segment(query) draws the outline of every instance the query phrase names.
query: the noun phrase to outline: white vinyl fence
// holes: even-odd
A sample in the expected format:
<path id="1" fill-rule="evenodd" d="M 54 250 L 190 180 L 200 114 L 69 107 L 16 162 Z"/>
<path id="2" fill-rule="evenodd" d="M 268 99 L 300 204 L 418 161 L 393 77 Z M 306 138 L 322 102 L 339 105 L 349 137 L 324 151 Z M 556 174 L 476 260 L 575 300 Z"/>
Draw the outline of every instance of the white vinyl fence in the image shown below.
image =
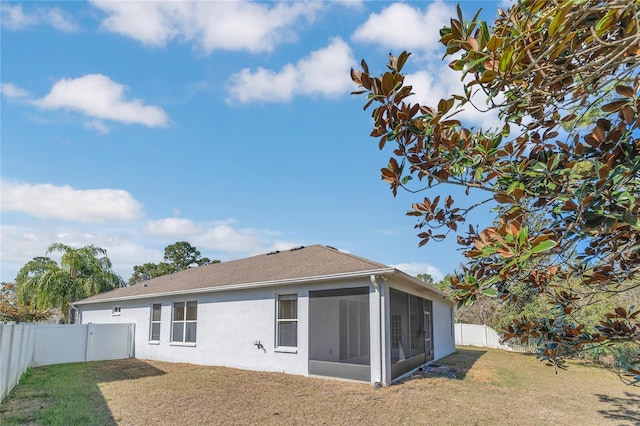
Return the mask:
<path id="1" fill-rule="evenodd" d="M 90 324 L 68 325 L 0 323 L 0 402 L 11 391 L 27 368 L 53 364 L 129 358 L 134 357 L 134 324 Z"/>
<path id="2" fill-rule="evenodd" d="M 31 365 L 35 340 L 35 325 L 31 324 L 20 324 L 10 323 L 4 324 L 0 322 L 0 403 L 11 390 L 18 382 L 22 375 Z"/>
<path id="3" fill-rule="evenodd" d="M 508 350 L 514 350 L 511 346 L 502 343 L 501 338 L 498 332 L 489 326 L 483 325 L 455 323 L 455 345 L 461 345 L 476 346 L 494 348 Z"/>

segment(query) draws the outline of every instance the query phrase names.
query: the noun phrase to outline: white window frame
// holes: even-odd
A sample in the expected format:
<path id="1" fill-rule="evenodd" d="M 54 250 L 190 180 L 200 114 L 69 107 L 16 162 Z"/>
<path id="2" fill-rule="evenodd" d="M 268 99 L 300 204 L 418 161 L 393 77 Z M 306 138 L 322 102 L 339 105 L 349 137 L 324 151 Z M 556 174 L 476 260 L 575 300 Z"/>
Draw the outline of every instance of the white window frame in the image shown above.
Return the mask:
<path id="1" fill-rule="evenodd" d="M 159 344 L 161 336 L 162 323 L 161 318 L 162 320 L 162 304 L 160 303 L 150 304 L 150 311 L 149 334 L 149 344 Z M 160 328 L 158 335 L 158 339 L 153 339 L 153 324 L 158 324 Z M 153 319 L 154 309 L 155 305 L 160 307 L 160 319 L 156 320 Z"/>
<path id="2" fill-rule="evenodd" d="M 121 314 L 121 306 L 117 305 L 112 307 L 112 316 L 120 316 Z"/>
<path id="3" fill-rule="evenodd" d="M 197 312 L 198 304 L 197 300 L 180 300 L 172 303 L 171 327 L 170 328 L 170 345 L 179 346 L 196 346 L 197 336 Z M 192 342 L 185 341 L 187 333 L 186 330 L 187 324 L 192 323 L 196 324 L 196 340 Z M 187 320 L 187 308 L 189 303 L 196 303 L 196 320 Z M 176 304 L 180 303 L 184 304 L 183 320 L 175 320 Z M 176 327 L 176 323 L 181 325 L 183 327 L 182 340 L 178 341 L 174 340 L 174 327 Z"/>
<path id="4" fill-rule="evenodd" d="M 298 303 L 299 297 L 297 293 L 283 293 L 281 294 L 277 294 L 275 299 L 276 303 L 275 322 L 275 350 L 279 352 L 286 352 L 297 353 L 299 335 L 298 331 L 299 319 Z M 296 346 L 287 346 L 279 345 L 280 339 L 279 331 L 280 329 L 280 323 L 295 323 L 296 329 Z M 296 306 L 296 318 L 279 318 L 280 310 L 280 302 L 281 298 L 291 298 L 282 300 L 295 300 Z"/>

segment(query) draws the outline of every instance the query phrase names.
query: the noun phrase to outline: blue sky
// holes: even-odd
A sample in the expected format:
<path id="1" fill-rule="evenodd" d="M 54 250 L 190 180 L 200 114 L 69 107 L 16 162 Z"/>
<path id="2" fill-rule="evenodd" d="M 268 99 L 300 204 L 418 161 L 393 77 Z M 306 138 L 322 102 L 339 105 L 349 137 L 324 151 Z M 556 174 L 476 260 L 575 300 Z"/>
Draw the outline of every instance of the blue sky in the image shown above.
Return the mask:
<path id="1" fill-rule="evenodd" d="M 186 239 L 207 257 L 224 261 L 301 245 L 325 244 L 417 274 L 427 272 L 439 279 L 464 261 L 453 238 L 418 249 L 414 218 L 404 216 L 412 201 L 446 191 L 420 195 L 400 194 L 395 199 L 380 178 L 380 168 L 386 164 L 391 151 L 379 151 L 376 140 L 368 136 L 371 129 L 370 111 L 362 112 L 363 98 L 349 95 L 355 89 L 348 72 L 364 58 L 373 70 L 383 71 L 389 53 L 414 52 L 406 69 L 418 100 L 434 105 L 445 95 L 460 91 L 459 77 L 446 69 L 437 32 L 456 13 L 454 2 L 186 2 L 2 2 L 1 32 L 1 281 L 12 281 L 20 267 L 56 241 L 75 246 L 93 244 L 107 249 L 115 270 L 127 281 L 135 264 L 162 261 L 164 246 Z M 497 2 L 461 2 L 468 19 L 482 6 L 489 21 L 494 16 Z M 495 117 L 469 110 L 460 115 L 470 125 L 486 127 L 495 122 Z M 487 224 L 486 209 L 472 216 L 472 224 Z"/>

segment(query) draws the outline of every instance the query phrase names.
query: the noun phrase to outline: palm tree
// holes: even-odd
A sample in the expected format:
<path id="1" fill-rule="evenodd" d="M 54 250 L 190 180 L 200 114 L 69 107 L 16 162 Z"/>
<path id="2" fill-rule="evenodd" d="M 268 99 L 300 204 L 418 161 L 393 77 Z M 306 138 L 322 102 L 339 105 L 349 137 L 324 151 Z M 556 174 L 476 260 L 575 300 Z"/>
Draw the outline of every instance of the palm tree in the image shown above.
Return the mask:
<path id="1" fill-rule="evenodd" d="M 112 265 L 106 254 L 106 250 L 92 245 L 76 248 L 60 243 L 55 243 L 48 246 L 47 254 L 55 252 L 62 252 L 60 266 L 54 261 L 47 257 L 37 257 L 25 264 L 18 273 L 16 281 L 20 303 L 39 309 L 56 308 L 64 323 L 68 323 L 71 316 L 70 305 L 75 301 L 124 285 L 122 279 L 111 270 Z"/>

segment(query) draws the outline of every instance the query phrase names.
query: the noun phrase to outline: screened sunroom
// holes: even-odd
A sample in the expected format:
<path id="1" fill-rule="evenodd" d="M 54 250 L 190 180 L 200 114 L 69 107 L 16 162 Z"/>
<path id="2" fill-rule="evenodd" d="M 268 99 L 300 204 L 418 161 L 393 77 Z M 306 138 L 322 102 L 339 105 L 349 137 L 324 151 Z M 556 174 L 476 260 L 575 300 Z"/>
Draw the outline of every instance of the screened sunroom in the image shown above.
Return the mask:
<path id="1" fill-rule="evenodd" d="M 371 377 L 370 366 L 370 341 L 369 286 L 344 289 L 309 291 L 309 374 L 342 378 L 369 382 Z"/>
<path id="2" fill-rule="evenodd" d="M 371 291 L 371 287 L 357 287 L 340 289 L 309 291 L 309 374 L 342 378 L 363 381 L 372 381 L 372 353 L 377 355 L 374 368 L 388 368 L 386 376 L 393 380 L 434 359 L 433 343 L 432 301 L 389 287 L 384 303 L 388 306 L 371 315 L 371 297 L 378 297 L 379 293 Z M 371 330 L 371 324 L 375 322 L 376 315 L 380 315 L 380 321 L 387 324 L 379 330 Z"/>
<path id="3" fill-rule="evenodd" d="M 433 359 L 434 355 L 433 346 L 432 301 L 393 289 L 390 289 L 390 333 L 391 379 L 395 379 Z"/>

